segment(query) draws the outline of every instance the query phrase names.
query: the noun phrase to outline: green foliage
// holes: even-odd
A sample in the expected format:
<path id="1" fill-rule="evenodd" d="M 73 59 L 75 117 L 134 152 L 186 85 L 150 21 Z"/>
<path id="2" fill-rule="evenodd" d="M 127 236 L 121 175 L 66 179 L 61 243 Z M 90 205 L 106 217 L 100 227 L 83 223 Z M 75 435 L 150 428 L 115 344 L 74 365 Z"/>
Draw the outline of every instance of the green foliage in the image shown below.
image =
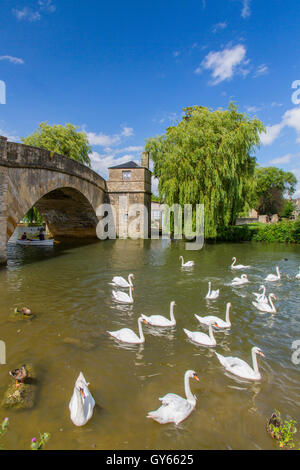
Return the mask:
<path id="1" fill-rule="evenodd" d="M 216 240 L 220 241 L 230 241 L 234 242 L 247 241 L 254 241 L 290 243 L 300 243 L 300 221 L 281 221 L 281 222 L 270 224 L 251 224 L 239 226 L 222 227 L 218 229 Z"/>
<path id="2" fill-rule="evenodd" d="M 297 180 L 293 173 L 284 171 L 275 167 L 263 167 L 259 168 L 256 168 L 255 173 L 254 183 L 252 187 L 252 205 L 258 210 L 260 214 L 264 214 L 271 215 L 282 211 L 284 204 L 284 196 L 287 195 L 291 196 L 295 192 Z"/>
<path id="3" fill-rule="evenodd" d="M 293 212 L 295 209 L 294 203 L 290 200 L 285 200 L 283 206 L 281 213 L 279 215 L 282 217 L 287 218 L 291 217 Z"/>
<path id="4" fill-rule="evenodd" d="M 5 418 L 2 423 L 0 427 L 0 440 L 6 433 L 8 428 L 9 422 L 9 418 Z M 0 450 L 4 450 L 3 449 L 0 445 Z"/>
<path id="5" fill-rule="evenodd" d="M 238 112 L 236 106 L 230 102 L 229 109 L 212 111 L 205 107 L 197 106 L 185 108 L 185 114 L 182 120 L 176 126 L 172 126 L 167 129 L 165 134 L 147 140 L 146 147 L 154 163 L 154 176 L 159 178 L 159 197 L 170 206 L 175 203 L 182 205 L 187 204 L 192 204 L 194 209 L 196 204 L 205 204 L 205 237 L 216 237 L 218 227 L 227 226 L 234 223 L 236 216 L 244 207 L 246 195 L 249 194 L 249 185 L 255 171 L 255 158 L 252 154 L 254 148 L 260 144 L 259 133 L 264 130 L 263 123 L 256 119 L 251 120 L 247 115 Z"/>
<path id="6" fill-rule="evenodd" d="M 268 423 L 267 429 L 273 438 L 279 440 L 281 448 L 294 448 L 295 446 L 293 439 L 294 434 L 297 432 L 296 424 L 296 420 L 282 420 L 280 412 L 276 409 Z"/>
<path id="7" fill-rule="evenodd" d="M 35 438 L 32 439 L 31 444 L 31 450 L 42 450 L 45 445 L 50 438 L 50 434 L 48 433 L 43 433 L 42 435 L 41 433 L 39 439 Z"/>
<path id="8" fill-rule="evenodd" d="M 27 213 L 24 218 L 25 221 L 29 224 L 38 223 L 36 224 L 42 225 L 43 221 L 43 218 L 39 211 L 34 207 L 32 207 Z"/>
<path id="9" fill-rule="evenodd" d="M 89 146 L 88 139 L 85 133 L 78 131 L 78 126 L 74 126 L 69 123 L 64 126 L 60 125 L 50 125 L 46 122 L 42 122 L 37 130 L 33 134 L 21 139 L 24 144 L 41 148 L 66 156 L 88 166 L 91 166 L 89 155 L 91 152 L 91 147 Z"/>

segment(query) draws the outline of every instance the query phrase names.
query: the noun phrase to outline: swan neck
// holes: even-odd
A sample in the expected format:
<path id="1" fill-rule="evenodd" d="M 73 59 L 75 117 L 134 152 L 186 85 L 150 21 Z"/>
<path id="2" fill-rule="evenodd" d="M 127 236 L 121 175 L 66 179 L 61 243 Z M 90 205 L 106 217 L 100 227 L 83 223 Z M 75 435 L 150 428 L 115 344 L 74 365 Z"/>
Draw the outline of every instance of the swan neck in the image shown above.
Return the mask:
<path id="1" fill-rule="evenodd" d="M 172 303 L 170 306 L 170 319 L 173 321 L 175 321 L 174 312 L 174 306 Z"/>
<path id="2" fill-rule="evenodd" d="M 230 306 L 231 305 L 227 304 L 226 312 L 226 316 L 225 319 L 228 324 L 230 321 Z"/>
<path id="3" fill-rule="evenodd" d="M 130 300 L 133 300 L 132 293 L 132 287 L 130 284 L 130 293 L 129 291 Z"/>
<path id="4" fill-rule="evenodd" d="M 212 324 L 209 324 L 209 335 L 211 339 L 211 340 L 215 340 L 215 338 L 213 332 L 213 328 Z"/>
<path id="5" fill-rule="evenodd" d="M 273 311 L 275 311 L 275 307 L 272 301 L 272 296 L 270 293 L 269 298 L 269 302 Z"/>
<path id="6" fill-rule="evenodd" d="M 208 295 L 210 295 L 211 291 L 211 282 L 209 282 L 209 288 Z"/>
<path id="7" fill-rule="evenodd" d="M 195 398 L 192 393 L 190 387 L 190 380 L 189 382 L 190 377 L 188 373 L 186 373 L 184 379 L 185 392 L 187 400 L 190 402 L 195 403 Z"/>
<path id="8" fill-rule="evenodd" d="M 73 417 L 77 420 L 75 421 L 82 421 L 84 418 L 84 409 L 82 399 L 80 393 L 80 392 L 76 387 L 75 389 L 76 405 L 76 415 Z"/>
<path id="9" fill-rule="evenodd" d="M 133 286 L 132 281 L 132 277 L 131 273 L 128 277 L 128 282 L 131 288 Z"/>
<path id="10" fill-rule="evenodd" d="M 254 372 L 257 374 L 259 373 L 257 358 L 257 356 L 255 350 L 252 350 L 252 359 Z"/>
<path id="11" fill-rule="evenodd" d="M 140 319 L 138 320 L 139 336 L 141 341 L 144 341 L 145 337 L 144 339 L 144 335 L 142 327 L 142 319 Z"/>
<path id="12" fill-rule="evenodd" d="M 236 258 L 233 258 L 233 262 L 231 266 L 233 267 L 234 266 L 236 262 Z"/>

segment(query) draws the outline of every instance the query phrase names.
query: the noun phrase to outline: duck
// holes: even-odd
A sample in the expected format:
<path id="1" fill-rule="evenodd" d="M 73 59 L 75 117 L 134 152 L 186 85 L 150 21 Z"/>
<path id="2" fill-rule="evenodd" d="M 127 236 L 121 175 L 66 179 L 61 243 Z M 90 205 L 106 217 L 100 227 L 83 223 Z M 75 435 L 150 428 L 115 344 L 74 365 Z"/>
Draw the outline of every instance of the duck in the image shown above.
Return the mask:
<path id="1" fill-rule="evenodd" d="M 184 384 L 186 399 L 178 395 L 173 393 L 169 393 L 158 399 L 163 403 L 157 410 L 149 412 L 147 415 L 147 418 L 151 418 L 160 424 L 173 423 L 177 425 L 187 418 L 191 414 L 194 409 L 196 405 L 196 396 L 192 394 L 190 387 L 190 379 L 194 379 L 199 382 L 198 374 L 193 370 L 187 370 L 184 375 Z"/>
<path id="2" fill-rule="evenodd" d="M 270 313 L 275 313 L 277 312 L 275 307 L 272 301 L 272 297 L 275 300 L 277 300 L 276 296 L 272 293 L 270 293 L 268 298 L 269 302 L 268 304 L 268 301 L 262 301 L 254 302 L 253 300 L 252 304 L 260 311 Z"/>
<path id="3" fill-rule="evenodd" d="M 226 306 L 226 314 L 225 321 L 221 319 L 218 317 L 210 315 L 210 316 L 201 317 L 196 314 L 194 315 L 199 322 L 207 326 L 216 323 L 218 327 L 223 329 L 227 328 L 231 328 L 230 316 L 230 309 L 232 305 L 229 301 Z"/>
<path id="4" fill-rule="evenodd" d="M 194 261 L 188 261 L 184 263 L 184 261 L 183 256 L 180 256 L 179 259 L 181 259 L 182 263 L 181 267 L 190 267 L 194 266 L 195 262 L 194 264 Z"/>
<path id="5" fill-rule="evenodd" d="M 257 347 L 253 347 L 251 351 L 252 356 L 253 368 L 250 366 L 243 360 L 239 358 L 235 357 L 225 357 L 220 354 L 216 352 L 215 353 L 218 359 L 224 368 L 231 373 L 244 379 L 253 380 L 261 380 L 261 375 L 258 368 L 257 358 L 256 355 L 258 354 L 265 357 L 261 349 Z"/>
<path id="6" fill-rule="evenodd" d="M 122 303 L 132 304 L 134 301 L 132 296 L 132 292 L 134 289 L 131 285 L 129 288 L 129 296 L 128 294 L 121 291 L 117 291 L 113 290 L 112 293 L 113 296 L 116 301 Z"/>
<path id="7" fill-rule="evenodd" d="M 107 333 L 116 339 L 121 342 L 133 344 L 140 344 L 145 342 L 145 339 L 142 328 L 142 323 L 146 323 L 146 322 L 142 317 L 138 317 L 138 322 L 139 336 L 132 330 L 127 328 L 123 328 L 119 330 L 115 331 L 107 331 Z"/>
<path id="8" fill-rule="evenodd" d="M 300 279 L 300 268 L 299 266 L 299 270 L 298 274 L 296 274 L 295 278 L 298 279 Z"/>
<path id="9" fill-rule="evenodd" d="M 117 276 L 113 277 L 111 284 L 115 286 L 126 288 L 133 287 L 132 279 L 136 278 L 135 277 L 134 274 L 129 274 L 128 279 L 128 281 L 122 277 L 121 276 Z"/>
<path id="10" fill-rule="evenodd" d="M 209 335 L 206 334 L 202 332 L 197 332 L 199 331 L 193 332 L 183 328 L 183 330 L 190 340 L 201 345 L 208 346 L 216 346 L 216 342 L 215 338 L 213 334 L 213 325 L 217 327 L 218 327 L 218 323 L 210 323 L 209 326 Z"/>
<path id="11" fill-rule="evenodd" d="M 22 314 L 26 316 L 32 316 L 32 312 L 31 309 L 30 309 L 26 307 L 22 307 L 21 309 L 15 308 L 14 312 L 17 313 Z"/>
<path id="12" fill-rule="evenodd" d="M 264 279 L 267 281 L 277 281 L 281 279 L 281 275 L 279 269 L 279 268 L 277 265 L 276 268 L 277 275 L 271 274 L 270 274 Z"/>
<path id="13" fill-rule="evenodd" d="M 234 286 L 238 285 L 242 285 L 246 283 L 250 283 L 249 282 L 248 278 L 246 274 L 242 274 L 240 278 L 236 277 L 233 279 L 231 285 Z"/>
<path id="14" fill-rule="evenodd" d="M 10 371 L 9 370 L 9 375 L 11 375 L 16 381 L 16 387 L 19 387 L 21 383 L 23 383 L 26 379 L 28 376 L 28 372 L 25 365 L 24 364 L 21 368 Z"/>
<path id="15" fill-rule="evenodd" d="M 232 268 L 230 269 L 247 269 L 251 267 L 250 265 L 246 266 L 241 264 L 237 265 L 235 264 L 237 260 L 234 256 L 233 259 L 232 257 L 233 262 L 230 267 Z"/>
<path id="16" fill-rule="evenodd" d="M 83 426 L 92 418 L 95 401 L 88 388 L 89 384 L 86 380 L 82 372 L 80 372 L 75 384 L 73 394 L 71 399 L 69 403 L 70 417 L 74 425 L 79 426 Z"/>
<path id="17" fill-rule="evenodd" d="M 208 292 L 205 298 L 208 299 L 215 299 L 219 297 L 220 290 L 219 289 L 217 290 L 211 290 L 211 282 L 208 283 L 209 288 Z"/>
<path id="18" fill-rule="evenodd" d="M 161 315 L 157 315 L 147 316 L 143 314 L 141 316 L 145 321 L 148 324 L 152 326 L 164 327 L 168 327 L 175 326 L 176 322 L 173 311 L 176 304 L 173 300 L 170 304 L 170 319 L 167 318 Z"/>

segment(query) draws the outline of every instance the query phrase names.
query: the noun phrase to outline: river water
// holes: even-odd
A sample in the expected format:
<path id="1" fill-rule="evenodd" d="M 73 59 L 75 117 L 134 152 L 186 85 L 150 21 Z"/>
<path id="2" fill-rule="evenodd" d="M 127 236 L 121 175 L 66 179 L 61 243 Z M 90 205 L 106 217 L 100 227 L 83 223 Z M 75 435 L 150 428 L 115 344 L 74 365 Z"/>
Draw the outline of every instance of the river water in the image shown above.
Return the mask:
<path id="1" fill-rule="evenodd" d="M 2 443 L 7 449 L 25 449 L 30 447 L 31 438 L 42 432 L 52 433 L 46 449 L 272 449 L 279 446 L 266 433 L 266 421 L 274 409 L 279 409 L 284 417 L 293 418 L 300 423 L 300 366 L 292 363 L 292 342 L 300 339 L 300 281 L 294 278 L 300 264 L 300 247 L 272 244 L 206 244 L 201 251 L 184 251 L 184 243 L 165 240 L 118 240 L 77 245 L 61 244 L 51 248 L 8 247 L 8 267 L 0 269 L 0 338 L 7 343 L 7 365 L 0 365 L 0 399 L 11 382 L 8 372 L 26 362 L 34 363 L 38 378 L 38 392 L 34 409 L 23 411 L 1 411 L 0 421 L 8 415 L 11 427 Z M 201 381 L 191 383 L 192 392 L 197 396 L 196 408 L 189 418 L 176 427 L 172 424 L 162 425 L 146 418 L 147 413 L 160 405 L 158 398 L 170 392 L 184 396 L 183 376 L 186 369 L 195 369 Z M 105 332 L 127 327 L 137 331 L 137 320 L 140 313 L 169 315 L 169 303 L 176 300 L 175 315 L 178 324 L 172 329 L 157 329 L 144 325 L 145 344 L 136 346 L 120 345 Z M 193 345 L 185 336 L 182 328 L 207 332 L 195 319 L 194 314 L 204 315 L 213 314 L 224 319 L 226 302 L 232 302 L 231 316 L 232 326 L 230 332 L 216 332 L 217 347 L 210 348 Z M 84 373 L 97 404 L 92 419 L 83 427 L 76 427 L 71 423 L 68 406 L 79 371 Z M 255 345 L 261 348 L 266 358 L 258 358 L 262 380 L 258 382 L 243 382 L 225 374 L 213 351 L 227 356 L 237 356 L 251 364 L 251 348 Z M 283 276 L 279 282 L 266 283 L 267 293 L 274 292 L 277 297 L 277 314 L 259 314 L 251 302 L 266 274 L 274 273 L 277 264 Z M 130 272 L 135 274 L 134 304 L 124 306 L 113 301 L 109 283 L 116 274 L 127 277 Z M 30 321 L 9 322 L 9 315 L 15 307 L 30 306 L 37 317 Z M 229 284 L 234 277 L 246 272 L 251 283 L 233 289 Z M 250 270 L 232 272 L 229 268 L 233 255 L 240 263 L 253 266 Z M 205 298 L 209 279 L 220 294 L 217 300 L 208 302 Z M 184 271 L 180 266 L 179 255 L 196 262 L 194 268 Z"/>

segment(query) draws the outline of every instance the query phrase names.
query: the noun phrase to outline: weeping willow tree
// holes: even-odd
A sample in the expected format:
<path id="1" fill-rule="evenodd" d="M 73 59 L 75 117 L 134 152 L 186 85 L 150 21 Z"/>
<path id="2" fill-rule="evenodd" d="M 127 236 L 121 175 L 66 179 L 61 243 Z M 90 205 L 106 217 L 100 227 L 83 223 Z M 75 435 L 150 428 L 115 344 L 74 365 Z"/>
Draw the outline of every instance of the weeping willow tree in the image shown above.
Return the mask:
<path id="1" fill-rule="evenodd" d="M 181 205 L 192 204 L 195 211 L 196 204 L 205 204 L 205 237 L 215 237 L 219 227 L 225 227 L 234 223 L 238 213 L 243 209 L 254 173 L 256 160 L 253 154 L 255 147 L 260 144 L 259 134 L 265 129 L 263 123 L 257 119 L 252 119 L 247 115 L 238 112 L 237 106 L 230 102 L 227 110 L 220 109 L 215 111 L 199 106 L 184 108 L 184 115 L 182 119 L 177 125 L 167 128 L 166 133 L 146 140 L 146 149 L 150 154 L 154 164 L 154 176 L 159 179 L 159 196 L 169 205 L 176 203 Z"/>
<path id="2" fill-rule="evenodd" d="M 36 224 L 42 225 L 43 221 L 42 215 L 40 213 L 35 207 L 32 207 L 26 214 L 24 217 L 24 220 L 29 224 L 38 223 Z"/>

